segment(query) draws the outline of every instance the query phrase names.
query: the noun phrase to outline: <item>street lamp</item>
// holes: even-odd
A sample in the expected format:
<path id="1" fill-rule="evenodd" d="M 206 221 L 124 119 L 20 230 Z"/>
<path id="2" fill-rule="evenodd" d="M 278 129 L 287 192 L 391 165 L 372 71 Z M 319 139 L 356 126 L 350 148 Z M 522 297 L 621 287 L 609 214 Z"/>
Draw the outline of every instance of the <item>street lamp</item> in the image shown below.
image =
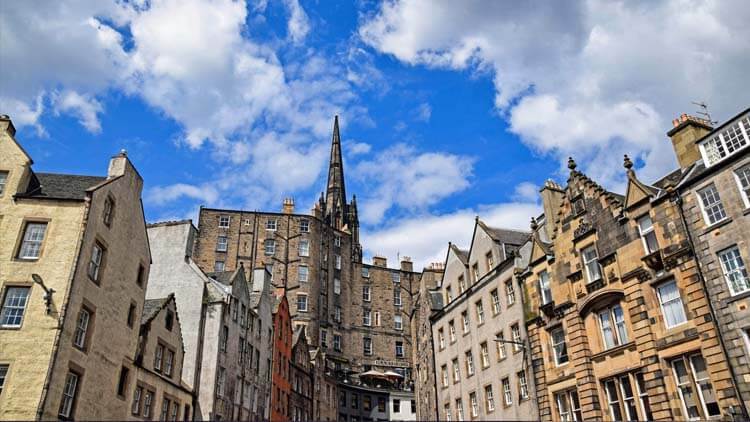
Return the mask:
<path id="1" fill-rule="evenodd" d="M 46 306 L 46 313 L 49 314 L 51 313 L 52 296 L 55 292 L 55 290 L 47 287 L 44 283 L 43 279 L 38 274 L 34 273 L 31 276 L 34 283 L 38 284 L 42 287 L 45 292 L 44 299 Z"/>

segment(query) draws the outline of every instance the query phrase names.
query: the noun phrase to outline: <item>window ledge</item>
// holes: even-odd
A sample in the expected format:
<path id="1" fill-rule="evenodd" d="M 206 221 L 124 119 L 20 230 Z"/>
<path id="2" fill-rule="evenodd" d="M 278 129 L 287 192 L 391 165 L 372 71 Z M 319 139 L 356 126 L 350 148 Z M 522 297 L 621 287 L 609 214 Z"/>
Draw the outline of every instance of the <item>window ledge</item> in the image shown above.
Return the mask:
<path id="1" fill-rule="evenodd" d="M 731 223 L 734 220 L 730 217 L 728 217 L 711 225 L 705 228 L 700 234 L 702 236 L 707 234 L 719 228 Z"/>
<path id="2" fill-rule="evenodd" d="M 750 297 L 750 290 L 748 290 L 741 293 L 736 294 L 722 301 L 722 305 L 724 305 L 748 298 Z"/>
<path id="3" fill-rule="evenodd" d="M 610 348 L 602 351 L 591 356 L 591 360 L 598 360 L 610 356 L 618 354 L 626 350 L 631 349 L 635 347 L 635 342 L 631 340 L 627 343 Z"/>

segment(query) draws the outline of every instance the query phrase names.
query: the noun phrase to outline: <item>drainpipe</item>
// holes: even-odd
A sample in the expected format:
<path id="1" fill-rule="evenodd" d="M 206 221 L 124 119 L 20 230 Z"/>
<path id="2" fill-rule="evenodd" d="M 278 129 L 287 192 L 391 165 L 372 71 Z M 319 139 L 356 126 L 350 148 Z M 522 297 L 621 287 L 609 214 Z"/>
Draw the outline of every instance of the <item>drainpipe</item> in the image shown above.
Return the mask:
<path id="1" fill-rule="evenodd" d="M 674 191 L 675 196 L 674 200 L 678 206 L 681 222 L 686 233 L 690 245 L 693 250 L 693 260 L 698 270 L 698 275 L 704 292 L 706 296 L 709 308 L 714 324 L 722 351 L 727 358 L 727 364 L 730 374 L 732 386 L 737 394 L 740 402 L 740 409 L 742 412 L 741 419 L 747 419 L 749 413 L 741 393 L 736 384 L 736 375 L 733 367 L 728 360 L 729 356 L 727 348 L 721 330 L 718 326 L 715 309 L 710 297 L 704 274 L 697 256 L 695 245 L 692 238 L 682 206 L 683 202 L 682 197 L 679 190 Z M 731 416 L 734 420 L 734 415 Z"/>

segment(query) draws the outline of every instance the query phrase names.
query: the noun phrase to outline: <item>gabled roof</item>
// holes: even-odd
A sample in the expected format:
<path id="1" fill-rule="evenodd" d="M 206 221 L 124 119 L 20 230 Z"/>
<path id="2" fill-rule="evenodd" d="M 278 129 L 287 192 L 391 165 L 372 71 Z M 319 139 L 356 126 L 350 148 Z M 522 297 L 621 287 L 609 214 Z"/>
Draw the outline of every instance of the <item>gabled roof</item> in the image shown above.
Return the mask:
<path id="1" fill-rule="evenodd" d="M 292 345 L 292 347 L 295 347 L 302 338 L 306 339 L 304 332 L 304 328 L 302 326 L 298 326 L 294 331 Z"/>
<path id="2" fill-rule="evenodd" d="M 25 192 L 15 196 L 23 198 L 48 199 L 81 200 L 85 199 L 87 190 L 107 180 L 106 177 L 94 176 L 71 175 L 50 173 L 33 173 Z"/>
<path id="3" fill-rule="evenodd" d="M 481 226 L 490 237 L 495 241 L 499 243 L 515 245 L 521 245 L 529 239 L 530 232 L 510 229 L 491 227 L 477 218 L 477 224 Z"/>
<path id="4" fill-rule="evenodd" d="M 153 299 L 149 299 L 145 300 L 142 315 L 141 321 L 141 325 L 148 324 L 152 319 L 156 317 L 161 310 L 166 307 L 169 302 L 174 300 L 174 294 L 170 293 L 167 297 L 163 298 Z"/>
<path id="5" fill-rule="evenodd" d="M 450 243 L 448 247 L 452 250 L 462 263 L 467 264 L 468 264 L 469 252 L 468 250 L 464 250 L 459 248 L 454 244 Z"/>
<path id="6" fill-rule="evenodd" d="M 231 286 L 234 278 L 235 271 L 222 271 L 218 272 L 212 272 L 205 274 L 209 277 L 227 286 Z"/>

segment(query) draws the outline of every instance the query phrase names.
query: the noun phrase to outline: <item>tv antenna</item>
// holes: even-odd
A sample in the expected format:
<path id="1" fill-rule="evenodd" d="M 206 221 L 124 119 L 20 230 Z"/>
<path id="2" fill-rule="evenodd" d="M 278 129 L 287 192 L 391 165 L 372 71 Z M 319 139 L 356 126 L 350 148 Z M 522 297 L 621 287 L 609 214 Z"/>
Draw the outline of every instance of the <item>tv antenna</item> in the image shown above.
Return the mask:
<path id="1" fill-rule="evenodd" d="M 710 113 L 709 113 L 707 104 L 704 102 L 700 102 L 692 101 L 692 104 L 696 105 L 700 107 L 701 111 L 697 111 L 696 114 L 700 115 L 712 125 L 713 125 L 719 122 L 717 121 L 712 120 Z"/>

